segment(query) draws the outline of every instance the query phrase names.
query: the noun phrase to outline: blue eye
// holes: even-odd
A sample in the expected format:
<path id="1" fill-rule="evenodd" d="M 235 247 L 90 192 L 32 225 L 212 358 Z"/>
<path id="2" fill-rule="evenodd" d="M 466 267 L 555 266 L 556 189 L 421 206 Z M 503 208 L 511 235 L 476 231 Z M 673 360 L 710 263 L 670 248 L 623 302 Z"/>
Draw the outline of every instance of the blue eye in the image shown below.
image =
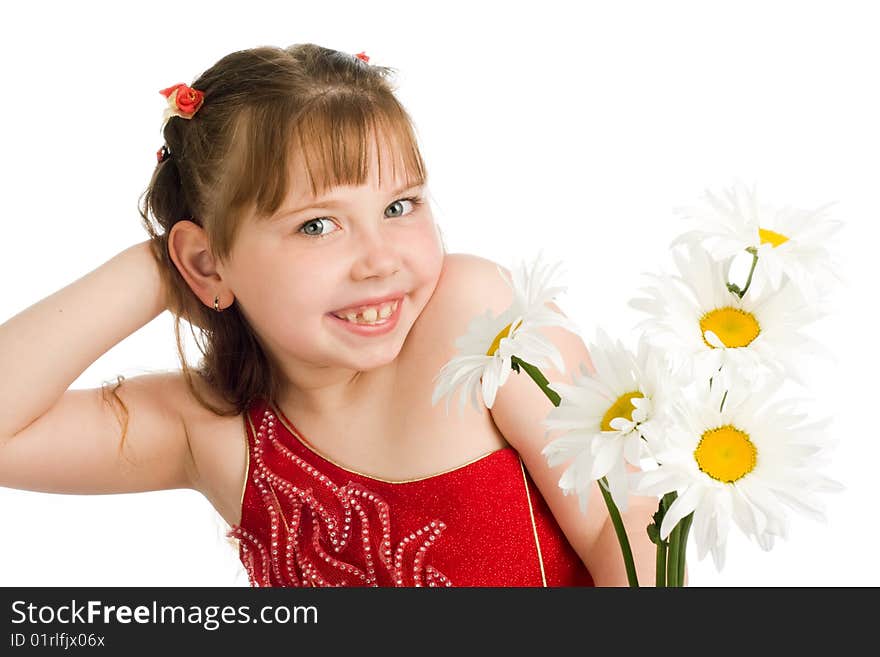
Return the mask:
<path id="1" fill-rule="evenodd" d="M 325 237 L 327 233 L 320 233 L 308 232 L 306 229 L 310 226 L 323 226 L 325 222 L 328 224 L 333 224 L 328 218 L 316 218 L 307 221 L 298 228 L 296 232 L 301 232 L 306 235 L 312 237 Z M 319 227 L 317 230 L 321 230 Z"/>
<path id="2" fill-rule="evenodd" d="M 411 197 L 407 198 L 401 199 L 395 201 L 387 207 L 391 208 L 399 205 L 406 202 L 410 202 L 413 206 L 413 211 L 415 211 L 416 207 L 422 203 L 421 199 L 416 197 Z M 401 216 L 399 213 L 393 216 Z"/>
<path id="3" fill-rule="evenodd" d="M 329 217 L 320 217 L 308 220 L 299 226 L 296 231 L 309 237 L 323 238 L 335 231 L 325 233 L 317 232 L 309 232 L 308 226 L 319 226 L 316 230 L 321 231 L 321 225 L 334 223 Z M 412 204 L 413 208 L 410 213 L 414 212 L 424 201 L 421 197 L 406 197 L 408 198 L 398 199 L 388 206 L 388 210 L 407 202 Z M 391 218 L 403 217 L 402 210 L 397 214 L 393 214 Z"/>

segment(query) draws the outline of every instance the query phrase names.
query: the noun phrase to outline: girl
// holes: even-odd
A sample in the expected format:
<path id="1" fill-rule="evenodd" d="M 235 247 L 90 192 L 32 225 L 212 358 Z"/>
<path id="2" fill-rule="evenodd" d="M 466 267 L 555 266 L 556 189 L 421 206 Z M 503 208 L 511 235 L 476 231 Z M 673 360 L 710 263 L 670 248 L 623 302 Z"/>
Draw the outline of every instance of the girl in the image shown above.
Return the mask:
<path id="1" fill-rule="evenodd" d="M 510 302 L 510 292 L 490 260 L 446 252 L 426 199 L 427 172 L 408 116 L 387 80 L 392 69 L 371 65 L 368 58 L 301 43 L 286 49 L 262 47 L 226 55 L 193 83 L 161 90 L 169 102 L 163 145 L 140 211 L 150 239 L 128 248 L 96 270 L 0 325 L 0 359 L 8 374 L 0 384 L 0 398 L 19 400 L 0 409 L 0 485 L 30 490 L 92 494 L 191 488 L 203 493 L 224 519 L 253 586 L 570 586 L 627 584 L 620 551 L 597 488 L 587 517 L 557 487 L 560 469 L 550 471 L 540 450 L 551 438 L 540 424 L 550 407 L 545 395 L 525 377 L 511 376 L 491 408 L 458 416 L 430 403 L 435 374 L 456 353 L 455 340 L 478 312 L 500 313 Z M 139 376 L 94 390 L 67 389 L 90 363 L 167 308 L 173 315 L 182 371 Z M 657 503 L 647 498 L 624 515 L 642 582 L 652 582 L 655 550 L 643 532 Z M 590 358 L 577 335 L 546 328 L 571 371 Z M 188 367 L 180 340 L 181 318 L 200 328 L 203 357 L 196 370 Z M 566 377 L 552 369 L 545 373 L 552 382 Z"/>

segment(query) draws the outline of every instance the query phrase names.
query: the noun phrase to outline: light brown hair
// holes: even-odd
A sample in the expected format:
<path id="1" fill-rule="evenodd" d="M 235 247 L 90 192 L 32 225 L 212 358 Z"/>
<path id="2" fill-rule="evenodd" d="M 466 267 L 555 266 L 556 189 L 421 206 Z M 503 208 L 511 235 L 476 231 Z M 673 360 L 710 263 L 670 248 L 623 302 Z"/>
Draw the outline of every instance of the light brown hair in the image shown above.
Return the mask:
<path id="1" fill-rule="evenodd" d="M 275 213 L 288 194 L 291 157 L 303 158 L 312 195 L 322 194 L 338 185 L 362 185 L 368 180 L 370 144 L 386 143 L 401 161 L 390 163 L 394 172 L 401 165 L 410 185 L 428 180 L 411 118 L 395 96 L 394 68 L 372 65 L 351 54 L 307 43 L 282 48 L 260 47 L 234 52 L 220 59 L 189 86 L 204 93 L 204 103 L 190 120 L 172 115 L 164 127 L 165 142 L 172 155 L 156 167 L 138 208 L 163 276 L 169 308 L 174 317 L 178 355 L 187 385 L 202 406 L 220 415 L 240 415 L 256 395 L 276 399 L 283 383 L 279 370 L 240 311 L 237 300 L 220 313 L 205 305 L 192 291 L 169 256 L 167 238 L 176 222 L 187 219 L 205 229 L 212 254 L 222 262 L 228 257 L 244 218 L 251 215 L 259 221 Z M 181 341 L 180 319 L 186 319 L 203 358 L 195 368 L 189 368 Z M 193 374 L 212 388 L 229 406 L 219 409 L 197 392 Z"/>

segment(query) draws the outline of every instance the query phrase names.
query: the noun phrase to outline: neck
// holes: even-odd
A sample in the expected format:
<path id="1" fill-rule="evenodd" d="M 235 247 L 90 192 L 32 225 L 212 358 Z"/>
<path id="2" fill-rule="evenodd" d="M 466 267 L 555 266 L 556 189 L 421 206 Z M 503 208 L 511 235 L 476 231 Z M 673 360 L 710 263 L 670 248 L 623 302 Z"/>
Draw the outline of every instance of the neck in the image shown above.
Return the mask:
<path id="1" fill-rule="evenodd" d="M 311 382 L 299 382 L 290 378 L 276 402 L 288 417 L 319 417 L 375 408 L 388 408 L 395 394 L 396 368 L 397 363 L 367 371 L 349 371 L 339 376 L 327 379 L 316 384 L 313 377 Z"/>

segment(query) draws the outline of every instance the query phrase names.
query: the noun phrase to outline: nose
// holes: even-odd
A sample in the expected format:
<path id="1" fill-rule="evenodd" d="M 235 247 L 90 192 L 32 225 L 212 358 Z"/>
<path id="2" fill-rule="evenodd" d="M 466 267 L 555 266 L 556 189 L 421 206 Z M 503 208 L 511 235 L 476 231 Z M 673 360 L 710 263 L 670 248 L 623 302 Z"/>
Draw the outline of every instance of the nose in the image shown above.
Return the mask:
<path id="1" fill-rule="evenodd" d="M 383 278 L 393 275 L 400 267 L 400 259 L 395 245 L 380 225 L 361 231 L 356 249 L 356 254 L 352 268 L 352 277 L 357 280 L 373 277 Z"/>

